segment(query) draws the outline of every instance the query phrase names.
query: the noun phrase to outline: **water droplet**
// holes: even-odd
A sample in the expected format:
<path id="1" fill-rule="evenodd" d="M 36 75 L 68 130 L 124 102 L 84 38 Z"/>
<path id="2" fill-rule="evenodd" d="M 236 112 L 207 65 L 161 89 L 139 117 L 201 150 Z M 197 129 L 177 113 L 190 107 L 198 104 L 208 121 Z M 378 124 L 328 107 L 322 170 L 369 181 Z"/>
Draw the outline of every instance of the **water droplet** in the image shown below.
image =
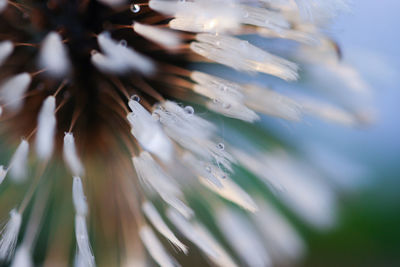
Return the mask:
<path id="1" fill-rule="evenodd" d="M 210 166 L 206 166 L 205 168 L 207 172 L 211 173 L 211 167 Z"/>
<path id="2" fill-rule="evenodd" d="M 225 146 L 223 143 L 218 143 L 217 148 L 221 150 L 224 150 Z"/>
<path id="3" fill-rule="evenodd" d="M 194 114 L 194 108 L 191 106 L 186 106 L 184 109 L 186 113 L 190 115 Z"/>
<path id="4" fill-rule="evenodd" d="M 127 41 L 123 39 L 119 41 L 119 44 L 124 47 L 127 47 Z"/>
<path id="5" fill-rule="evenodd" d="M 137 102 L 141 102 L 139 101 L 141 100 L 139 96 L 135 94 L 136 95 L 131 96 L 131 100 L 133 100 Z"/>
<path id="6" fill-rule="evenodd" d="M 130 6 L 131 11 L 134 13 L 138 13 L 140 10 L 140 6 L 137 4 L 132 3 Z"/>

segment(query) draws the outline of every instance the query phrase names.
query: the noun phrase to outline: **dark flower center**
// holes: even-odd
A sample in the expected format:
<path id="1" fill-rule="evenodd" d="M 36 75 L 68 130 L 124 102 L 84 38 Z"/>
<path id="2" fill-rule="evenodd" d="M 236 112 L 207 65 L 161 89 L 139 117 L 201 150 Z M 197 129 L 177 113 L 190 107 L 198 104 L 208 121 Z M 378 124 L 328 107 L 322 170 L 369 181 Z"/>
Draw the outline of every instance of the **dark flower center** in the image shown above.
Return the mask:
<path id="1" fill-rule="evenodd" d="M 43 40 L 49 32 L 56 32 L 61 36 L 66 47 L 71 65 L 71 72 L 67 77 L 55 78 L 49 77 L 46 72 L 36 75 L 32 82 L 22 110 L 17 114 L 12 127 L 7 127 L 13 136 L 28 136 L 36 127 L 37 115 L 44 99 L 48 96 L 57 92 L 57 128 L 58 135 L 57 142 L 61 144 L 63 134 L 67 131 L 73 130 L 79 138 L 78 142 L 84 143 L 86 148 L 92 144 L 98 149 L 99 143 L 104 141 L 116 129 L 123 130 L 129 133 L 129 126 L 125 120 L 127 96 L 137 94 L 141 94 L 141 99 L 152 105 L 156 100 L 142 93 L 142 86 L 155 86 L 157 92 L 157 85 L 153 84 L 155 77 L 144 77 L 139 73 L 132 71 L 120 75 L 100 72 L 91 62 L 91 56 L 94 51 L 101 51 L 98 44 L 97 36 L 103 32 L 109 32 L 114 40 L 122 42 L 139 53 L 153 59 L 157 63 L 171 63 L 176 64 L 178 55 L 171 55 L 135 33 L 131 26 L 133 21 L 142 22 L 146 24 L 164 24 L 169 20 L 148 8 L 147 1 L 133 5 L 127 4 L 113 8 L 94 0 L 63 0 L 35 1 L 31 0 L 15 4 L 15 8 L 10 8 L 0 16 L 0 39 L 11 40 L 16 43 L 15 52 L 1 68 L 5 73 L 0 79 L 6 78 L 21 72 L 27 72 L 34 73 L 41 70 L 38 66 L 39 51 Z M 161 65 L 156 72 L 163 72 Z"/>

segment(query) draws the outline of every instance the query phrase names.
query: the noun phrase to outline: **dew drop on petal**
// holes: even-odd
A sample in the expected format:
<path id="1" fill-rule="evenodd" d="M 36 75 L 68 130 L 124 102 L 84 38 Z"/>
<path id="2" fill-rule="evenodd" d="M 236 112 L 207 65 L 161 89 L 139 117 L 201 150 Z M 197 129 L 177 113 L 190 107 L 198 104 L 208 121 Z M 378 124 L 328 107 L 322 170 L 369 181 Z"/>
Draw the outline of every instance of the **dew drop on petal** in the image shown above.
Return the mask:
<path id="1" fill-rule="evenodd" d="M 123 39 L 119 41 L 119 44 L 124 47 L 127 47 L 127 41 Z"/>
<path id="2" fill-rule="evenodd" d="M 131 100 L 133 100 L 137 102 L 140 102 L 141 98 L 137 95 L 136 94 L 131 96 Z"/>
<path id="3" fill-rule="evenodd" d="M 191 106 L 186 106 L 184 109 L 186 113 L 190 115 L 194 114 L 194 108 Z"/>
<path id="4" fill-rule="evenodd" d="M 223 150 L 224 150 L 225 147 L 223 143 L 220 143 L 217 145 L 218 149 Z"/>
<path id="5" fill-rule="evenodd" d="M 134 13 L 138 13 L 140 10 L 140 6 L 137 4 L 132 3 L 130 6 L 131 11 Z"/>

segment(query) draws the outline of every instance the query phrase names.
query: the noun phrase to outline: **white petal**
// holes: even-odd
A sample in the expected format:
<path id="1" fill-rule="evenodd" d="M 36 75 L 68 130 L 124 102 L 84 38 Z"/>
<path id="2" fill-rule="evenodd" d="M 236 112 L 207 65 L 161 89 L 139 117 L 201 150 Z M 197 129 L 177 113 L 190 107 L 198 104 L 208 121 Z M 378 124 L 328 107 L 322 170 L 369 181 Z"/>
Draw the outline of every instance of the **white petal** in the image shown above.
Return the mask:
<path id="1" fill-rule="evenodd" d="M 8 0 L 0 0 L 0 13 L 5 10 L 8 5 Z"/>
<path id="2" fill-rule="evenodd" d="M 238 254 L 246 265 L 251 267 L 266 266 L 271 266 L 271 260 L 262 241 L 259 237 L 258 233 L 254 230 L 254 226 L 242 215 L 232 209 L 219 207 L 215 212 L 219 228 L 222 232 L 233 248 Z"/>
<path id="3" fill-rule="evenodd" d="M 199 176 L 203 177 L 213 184 L 218 187 L 222 187 L 222 183 L 219 180 L 224 178 L 221 176 L 226 176 L 226 174 L 219 168 L 209 163 L 202 161 L 198 159 L 192 154 L 189 152 L 185 152 L 181 159 L 184 164 L 197 176 Z"/>
<path id="4" fill-rule="evenodd" d="M 193 51 L 211 60 L 231 67 L 238 70 L 250 72 L 261 72 L 273 75 L 281 78 L 285 80 L 296 80 L 298 77 L 296 64 L 267 52 L 251 44 L 247 41 L 225 35 L 201 34 L 197 34 L 196 37 L 197 42 L 192 42 L 190 46 Z"/>
<path id="5" fill-rule="evenodd" d="M 126 3 L 128 1 L 124 0 L 96 0 L 104 4 L 108 5 L 112 7 L 117 7 Z"/>
<path id="6" fill-rule="evenodd" d="M 151 0 L 149 3 L 150 8 L 164 14 L 171 15 L 176 18 L 170 22 L 170 27 L 178 30 L 196 32 L 223 32 L 236 30 L 240 24 L 239 18 L 240 14 L 233 4 L 236 1 L 222 0 L 215 1 L 211 0 L 177 1 L 169 1 Z"/>
<path id="7" fill-rule="evenodd" d="M 267 241 L 267 245 L 271 252 L 271 256 L 275 256 L 276 260 L 280 262 L 295 261 L 300 259 L 304 254 L 306 249 L 304 242 L 293 226 L 289 224 L 288 220 L 281 215 L 277 210 L 267 203 L 265 199 L 262 199 L 256 202 L 260 210 L 256 213 L 253 213 L 252 216 L 263 236 Z"/>
<path id="8" fill-rule="evenodd" d="M 40 111 L 38 117 L 38 124 L 36 136 L 36 151 L 40 159 L 44 160 L 48 160 L 51 156 L 53 152 L 55 139 L 56 127 L 56 119 L 55 114 L 56 100 L 54 96 L 49 96 L 43 103 Z"/>
<path id="9" fill-rule="evenodd" d="M 31 82 L 31 76 L 27 73 L 21 73 L 9 78 L 0 85 L 0 95 L 1 101 L 8 106 L 6 107 L 13 111 L 17 111 L 21 108 L 23 97 L 29 86 Z"/>
<path id="10" fill-rule="evenodd" d="M 199 236 L 209 244 L 212 248 L 218 255 L 218 257 L 216 258 L 210 257 L 211 260 L 217 265 L 223 267 L 236 267 L 238 266 L 235 262 L 223 248 L 215 239 L 212 234 L 208 231 L 201 225 L 197 223 L 194 226 Z"/>
<path id="11" fill-rule="evenodd" d="M 132 49 L 127 47 L 120 43 L 118 43 L 112 39 L 109 33 L 104 32 L 98 35 L 98 43 L 105 55 L 102 55 L 96 52 L 92 57 L 92 62 L 101 70 L 108 72 L 122 73 L 126 73 L 133 70 L 138 71 L 146 75 L 151 75 L 154 71 L 154 65 L 152 61 L 148 58 L 140 54 Z"/>
<path id="12" fill-rule="evenodd" d="M 246 24 L 253 25 L 261 27 L 266 27 L 279 32 L 281 30 L 290 28 L 290 24 L 280 12 L 272 11 L 268 9 L 253 6 L 243 5 L 238 5 L 236 9 L 240 10 L 241 16 L 241 23 Z"/>
<path id="13" fill-rule="evenodd" d="M 272 189 L 282 192 L 285 190 L 283 185 L 280 180 L 275 177 L 273 169 L 271 169 L 269 165 L 261 159 L 258 158 L 258 155 L 252 152 L 248 152 L 248 153 L 238 149 L 234 149 L 233 152 L 234 155 L 241 165 L 263 180 L 268 186 L 272 186 Z"/>
<path id="14" fill-rule="evenodd" d="M 252 122 L 259 118 L 255 112 L 246 107 L 244 102 L 245 98 L 243 94 L 243 88 L 239 84 L 228 81 L 215 76 L 195 71 L 196 72 L 192 72 L 191 78 L 199 84 L 193 86 L 194 91 L 212 100 L 213 101 L 207 102 L 207 106 L 209 109 L 222 114 L 226 116 Z"/>
<path id="15" fill-rule="evenodd" d="M 78 214 L 75 217 L 75 232 L 78 250 L 78 256 L 79 260 L 83 265 L 84 266 L 90 267 L 94 267 L 95 265 L 94 257 L 92 252 L 88 235 L 86 221 L 85 216 Z"/>
<path id="16" fill-rule="evenodd" d="M 141 35 L 147 39 L 160 45 L 168 48 L 177 47 L 181 42 L 179 36 L 175 33 L 162 28 L 158 28 L 157 26 L 152 26 L 143 24 L 136 22 L 134 22 L 133 27 L 134 31 Z"/>
<path id="17" fill-rule="evenodd" d="M 63 44 L 61 36 L 55 32 L 50 32 L 43 41 L 42 46 L 40 50 L 39 61 L 42 68 L 46 69 L 46 73 L 48 73 L 53 76 L 58 77 L 65 76 L 69 71 L 71 64 L 69 60 L 66 46 Z"/>
<path id="18" fill-rule="evenodd" d="M 212 101 L 207 101 L 206 104 L 207 108 L 215 112 L 223 115 L 227 117 L 233 118 L 249 122 L 253 122 L 259 120 L 259 116 L 252 110 L 247 107 L 244 103 L 221 101 L 216 99 Z"/>
<path id="19" fill-rule="evenodd" d="M 138 176 L 144 183 L 148 185 L 157 192 L 164 201 L 176 209 L 186 217 L 192 217 L 193 211 L 180 199 L 183 195 L 178 186 L 171 177 L 169 177 L 161 167 L 157 163 L 151 156 L 148 152 L 142 152 L 139 157 L 133 157 L 133 163 L 135 168 Z"/>
<path id="20" fill-rule="evenodd" d="M 136 101 L 130 99 L 129 106 L 132 111 L 127 118 L 130 123 L 131 127 L 131 131 L 133 135 L 143 147 L 143 148 L 152 153 L 158 156 L 162 160 L 167 162 L 171 159 L 173 151 L 173 147 L 171 142 L 167 136 L 164 133 L 158 122 L 156 122 L 149 112 L 141 105 Z"/>
<path id="21" fill-rule="evenodd" d="M 165 223 L 160 215 L 157 211 L 155 207 L 149 202 L 146 202 L 142 204 L 142 209 L 144 213 L 149 220 L 158 231 L 173 244 L 180 250 L 184 252 L 186 255 L 188 252 L 188 248 L 181 242 L 180 242 L 170 229 L 168 227 Z"/>
<path id="22" fill-rule="evenodd" d="M 169 255 L 167 253 L 158 239 L 150 227 L 146 226 L 142 226 L 139 231 L 139 234 L 142 241 L 147 250 L 154 260 L 162 267 L 171 267 L 178 266 L 173 258 Z"/>
<path id="23" fill-rule="evenodd" d="M 22 140 L 11 160 L 10 167 L 10 173 L 14 181 L 18 182 L 22 182 L 26 177 L 27 171 L 27 163 L 29 151 L 29 144 L 26 140 Z"/>
<path id="24" fill-rule="evenodd" d="M 30 267 L 34 266 L 33 263 L 31 255 L 31 252 L 30 252 L 28 247 L 24 245 L 22 245 L 17 248 L 14 258 L 12 262 L 11 267 Z"/>
<path id="25" fill-rule="evenodd" d="M 258 164 L 252 166 L 264 166 L 256 173 L 265 182 L 270 186 L 270 181 L 275 180 L 280 184 L 281 191 L 276 194 L 280 199 L 300 217 L 305 221 L 315 227 L 323 230 L 332 227 L 336 220 L 336 198 L 332 189 L 309 167 L 304 163 L 282 151 L 275 151 L 268 153 L 252 153 L 252 161 L 258 161 Z M 250 169 L 251 165 L 244 165 Z M 264 174 L 261 176 L 262 169 Z"/>
<path id="26" fill-rule="evenodd" d="M 84 266 L 91 267 L 95 266 L 95 262 L 90 243 L 87 228 L 86 221 L 86 217 L 88 209 L 85 196 L 83 190 L 82 182 L 80 177 L 73 177 L 73 203 L 76 211 L 75 220 L 75 231 L 77 246 L 77 255 L 76 264 L 80 266 Z"/>
<path id="27" fill-rule="evenodd" d="M 348 0 L 326 0 L 322 1 L 316 0 L 295 0 L 302 14 L 305 18 L 310 19 L 317 23 L 321 23 L 337 15 L 341 11 L 346 11 L 349 9 Z"/>
<path id="28" fill-rule="evenodd" d="M 216 258 L 218 257 L 218 252 L 214 251 L 212 247 L 207 240 L 203 239 L 199 233 L 198 233 L 193 225 L 180 214 L 175 211 L 171 209 L 170 208 L 167 212 L 168 219 L 172 222 L 179 231 L 189 240 L 197 246 L 205 253 L 209 256 Z"/>
<path id="29" fill-rule="evenodd" d="M 22 219 L 20 212 L 19 214 L 14 208 L 10 213 L 10 219 L 1 232 L 0 247 L 0 260 L 4 261 L 5 260 L 9 260 L 13 255 L 16 245 L 18 237 Z"/>
<path id="30" fill-rule="evenodd" d="M 169 136 L 175 139 L 178 143 L 180 141 L 176 139 L 183 138 L 191 135 L 193 139 L 199 138 L 206 139 L 210 138 L 215 130 L 215 126 L 209 122 L 205 120 L 194 114 L 194 110 L 191 108 L 189 113 L 186 109 L 191 107 L 183 108 L 174 102 L 170 101 L 165 101 L 159 106 L 157 108 L 153 113 L 158 118 L 160 122 L 164 127 Z"/>
<path id="31" fill-rule="evenodd" d="M 63 153 L 64 159 L 66 163 L 72 172 L 74 176 L 79 176 L 83 175 L 84 171 L 84 168 L 79 157 L 77 153 L 73 134 L 71 133 L 65 133 L 64 140 Z"/>
<path id="32" fill-rule="evenodd" d="M 74 175 L 73 180 L 73 201 L 75 209 L 77 214 L 85 216 L 87 213 L 88 209 L 84 192 L 81 178 Z"/>
<path id="33" fill-rule="evenodd" d="M 201 225 L 197 223 L 191 223 L 186 220 L 179 214 L 170 208 L 167 212 L 167 215 L 169 219 L 178 229 L 186 238 L 199 247 L 199 249 L 205 253 L 207 257 L 211 259 L 217 266 L 226 267 L 235 267 L 237 266 L 234 262 L 225 251 L 217 242 L 207 230 Z"/>
<path id="34" fill-rule="evenodd" d="M 302 24 L 296 26 L 296 29 L 284 29 L 279 31 L 275 31 L 268 28 L 257 28 L 257 33 L 261 36 L 269 38 L 281 38 L 295 41 L 309 45 L 313 47 L 319 44 L 321 38 L 319 33 L 317 29 L 311 24 L 300 25 Z"/>
<path id="35" fill-rule="evenodd" d="M 7 174 L 8 170 L 3 167 L 5 166 L 1 165 L 0 166 L 0 186 L 1 184 L 5 178 Z"/>
<path id="36" fill-rule="evenodd" d="M 0 66 L 4 63 L 6 59 L 10 56 L 14 49 L 14 46 L 12 42 L 10 41 L 4 41 L 0 42 Z M 0 0 L 0 12 L 1 12 L 1 8 L 2 4 L 1 2 L 3 1 L 6 3 L 9 1 L 5 0 Z"/>
<path id="37" fill-rule="evenodd" d="M 229 178 L 225 177 L 224 179 L 220 179 L 221 184 L 222 182 L 222 187 L 218 187 L 213 184 L 209 183 L 205 178 L 199 177 L 201 183 L 212 191 L 216 193 L 222 197 L 242 207 L 243 208 L 252 212 L 256 212 L 258 208 L 250 196 L 241 188 Z"/>
<path id="38" fill-rule="evenodd" d="M 273 91 L 266 88 L 262 88 L 255 86 L 246 86 L 244 91 L 245 97 L 245 102 L 247 106 L 259 112 L 278 117 L 289 120 L 298 121 L 301 119 L 302 113 L 302 108 L 301 104 L 290 98 L 286 96 Z"/>
<path id="39" fill-rule="evenodd" d="M 183 108 L 171 101 L 164 101 L 153 113 L 153 115 L 158 118 L 168 136 L 186 149 L 192 152 L 205 160 L 212 162 L 230 171 L 232 170 L 231 165 L 234 160 L 232 156 L 225 150 L 219 148 L 217 144 L 212 141 L 215 134 L 216 129 L 214 125 L 194 114 L 194 110 L 190 106 Z"/>
<path id="40" fill-rule="evenodd" d="M 363 117 L 358 117 L 357 115 L 345 110 L 327 103 L 322 103 L 309 99 L 308 100 L 304 99 L 305 100 L 300 100 L 304 109 L 305 113 L 318 117 L 325 120 L 329 122 L 334 122 L 346 125 L 351 126 L 359 125 L 363 121 Z"/>

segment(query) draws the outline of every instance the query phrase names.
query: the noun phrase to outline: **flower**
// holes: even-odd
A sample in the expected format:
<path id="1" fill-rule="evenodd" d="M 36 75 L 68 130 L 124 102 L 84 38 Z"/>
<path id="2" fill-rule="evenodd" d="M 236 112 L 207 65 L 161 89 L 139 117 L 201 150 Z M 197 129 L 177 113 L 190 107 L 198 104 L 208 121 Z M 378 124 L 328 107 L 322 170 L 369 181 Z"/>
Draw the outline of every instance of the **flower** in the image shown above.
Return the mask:
<path id="1" fill-rule="evenodd" d="M 294 228 L 266 198 L 261 189 L 247 188 L 235 179 L 235 173 L 246 171 L 255 175 L 273 191 L 277 190 L 276 196 L 306 222 L 321 229 L 329 227 L 335 222 L 336 198 L 331 188 L 318 178 L 313 169 L 291 152 L 284 152 L 284 147 L 271 149 L 267 152 L 253 144 L 239 145 L 251 123 L 259 120 L 261 113 L 297 122 L 307 114 L 350 125 L 362 124 L 366 118 L 359 108 L 349 105 L 343 108 L 308 98 L 293 97 L 255 84 L 253 80 L 295 82 L 300 76 L 300 64 L 311 69 L 316 66 L 344 84 L 355 94 L 362 96 L 368 89 L 354 69 L 340 62 L 338 46 L 320 30 L 339 11 L 348 7 L 344 0 L 264 0 L 256 1 L 210 0 L 177 1 L 155 0 L 128 3 L 122 0 L 92 0 L 0 1 L 0 96 L 2 123 L 5 135 L 14 144 L 16 138 L 23 138 L 5 167 L 0 165 L 0 183 L 6 187 L 4 199 L 18 207 L 11 209 L 9 220 L 0 234 L 0 260 L 16 266 L 32 266 L 34 259 L 50 266 L 66 265 L 69 261 L 70 233 L 75 232 L 74 266 L 116 265 L 137 266 L 145 264 L 146 258 L 142 248 L 161 266 L 173 266 L 177 264 L 164 240 L 185 255 L 195 246 L 213 263 L 220 266 L 264 266 L 294 262 L 304 254 L 305 244 Z M 291 54 L 277 55 L 252 43 L 259 40 L 268 45 L 279 39 Z M 228 118 L 226 128 L 232 134 L 221 136 L 219 126 L 211 121 L 220 115 Z M 230 68 L 229 75 L 223 79 L 213 66 L 223 70 L 222 64 Z M 238 73 L 247 73 L 246 83 L 236 80 Z M 69 174 L 61 171 L 58 162 L 62 157 Z M 245 122 L 237 129 L 233 124 L 239 121 Z M 49 244 L 37 243 L 46 239 Z"/>

